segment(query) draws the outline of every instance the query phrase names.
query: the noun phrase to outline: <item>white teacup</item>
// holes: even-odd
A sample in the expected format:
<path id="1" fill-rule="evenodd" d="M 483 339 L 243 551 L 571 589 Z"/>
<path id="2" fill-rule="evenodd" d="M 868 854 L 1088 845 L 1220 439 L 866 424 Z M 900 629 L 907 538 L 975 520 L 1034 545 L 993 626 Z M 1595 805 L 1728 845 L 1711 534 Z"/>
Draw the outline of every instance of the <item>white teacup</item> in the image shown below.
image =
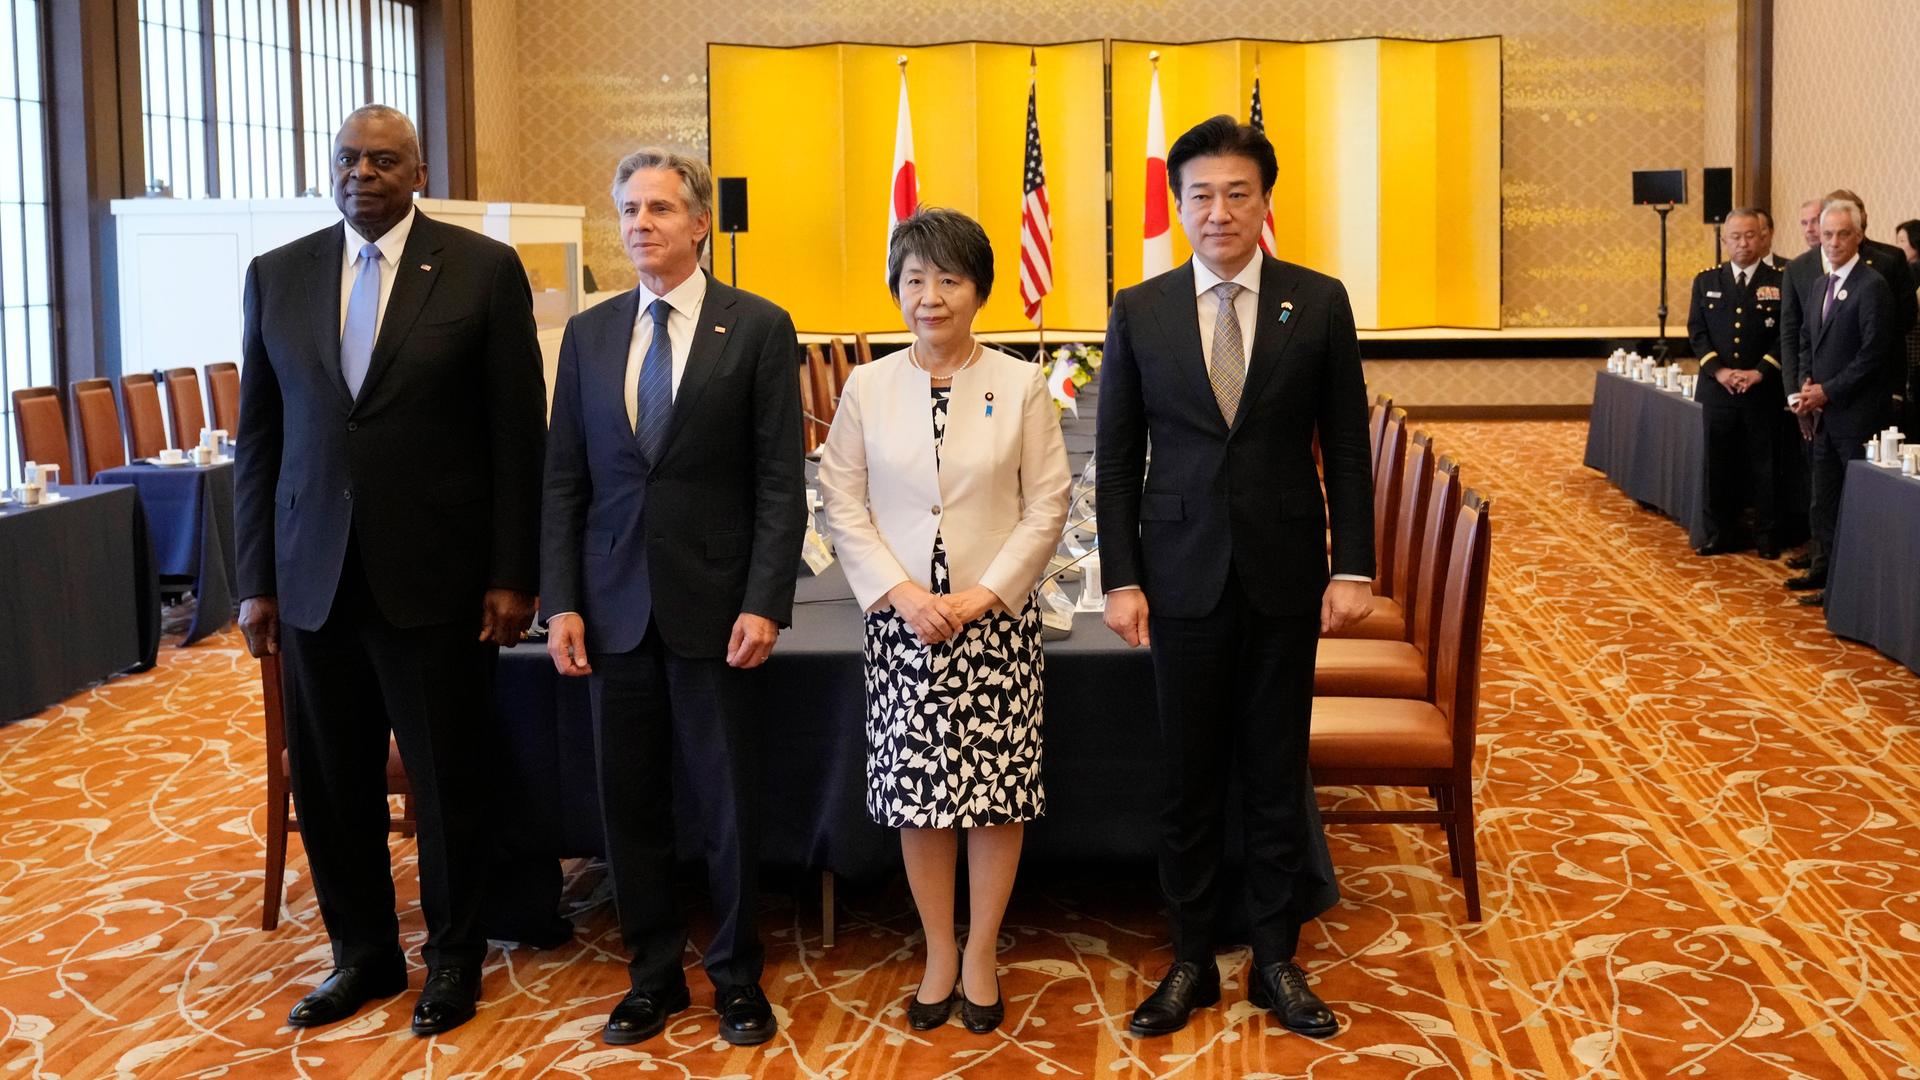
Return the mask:
<path id="1" fill-rule="evenodd" d="M 185 453 L 179 448 L 168 447 L 161 450 L 159 454 L 159 459 L 162 463 L 171 465 L 183 463 L 186 459 Z"/>
<path id="2" fill-rule="evenodd" d="M 193 449 L 192 456 L 195 465 L 203 467 L 212 464 L 215 458 L 215 451 L 210 446 L 202 445 Z"/>
<path id="3" fill-rule="evenodd" d="M 18 486 L 16 490 L 16 496 L 21 503 L 26 506 L 35 506 L 41 504 L 45 490 L 39 483 L 25 483 Z"/>

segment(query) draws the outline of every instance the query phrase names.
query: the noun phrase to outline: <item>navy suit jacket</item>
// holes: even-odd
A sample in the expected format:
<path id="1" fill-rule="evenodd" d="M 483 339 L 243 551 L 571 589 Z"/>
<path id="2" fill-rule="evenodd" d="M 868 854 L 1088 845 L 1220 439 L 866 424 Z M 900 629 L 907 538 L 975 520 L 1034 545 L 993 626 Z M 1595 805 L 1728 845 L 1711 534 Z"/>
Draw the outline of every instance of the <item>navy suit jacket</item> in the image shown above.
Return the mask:
<path id="1" fill-rule="evenodd" d="M 1352 308 L 1339 280 L 1264 254 L 1252 352 L 1239 410 L 1230 425 L 1221 415 L 1202 357 L 1192 261 L 1117 294 L 1112 308 L 1100 375 L 1096 476 L 1103 587 L 1141 586 L 1155 615 L 1197 619 L 1214 610 L 1231 565 L 1255 608 L 1274 616 L 1316 616 L 1331 573 L 1374 575 L 1371 457 L 1363 375 Z M 1317 433 L 1325 468 L 1325 497 L 1312 450 Z M 1331 572 L 1325 538 L 1330 517 L 1333 543 Z"/>
<path id="2" fill-rule="evenodd" d="M 359 396 L 350 395 L 339 368 L 343 225 L 337 224 L 255 258 L 247 272 L 236 501 L 240 597 L 277 596 L 280 619 L 300 630 L 318 630 L 331 610 L 350 539 L 356 544 L 368 586 L 385 619 L 401 628 L 463 622 L 479 627 L 484 590 L 496 586 L 531 593 L 537 588 L 538 510 L 545 391 L 528 279 L 512 247 L 416 212 Z"/>
<path id="3" fill-rule="evenodd" d="M 1821 421 L 1836 437 L 1865 440 L 1888 422 L 1895 387 L 1892 379 L 1897 369 L 1892 358 L 1904 354 L 1903 338 L 1897 330 L 1899 313 L 1887 281 L 1862 259 L 1849 273 L 1827 318 L 1821 319 L 1824 297 L 1824 275 L 1801 278 L 1796 284 L 1801 317 L 1796 326 L 1801 375 L 1822 387 L 1829 399 Z"/>
<path id="4" fill-rule="evenodd" d="M 624 377 L 638 306 L 637 289 L 593 307 L 569 320 L 561 348 L 548 441 L 541 532 L 543 611 L 577 611 L 584 620 L 589 655 L 634 650 L 654 623 L 667 647 L 683 657 L 723 657 L 737 616 L 752 612 L 788 626 L 806 518 L 796 335 L 789 314 L 768 301 L 709 278 L 660 461 L 648 461 L 627 418 Z"/>

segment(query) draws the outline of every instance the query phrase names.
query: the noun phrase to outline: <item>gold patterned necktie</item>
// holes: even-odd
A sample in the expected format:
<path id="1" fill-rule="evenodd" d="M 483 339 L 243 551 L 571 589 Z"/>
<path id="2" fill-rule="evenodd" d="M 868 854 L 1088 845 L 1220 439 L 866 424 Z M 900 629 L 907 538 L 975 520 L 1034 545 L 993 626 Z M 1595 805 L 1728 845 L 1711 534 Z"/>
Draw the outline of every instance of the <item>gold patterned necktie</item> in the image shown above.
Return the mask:
<path id="1" fill-rule="evenodd" d="M 1223 282 L 1213 288 L 1219 299 L 1218 312 L 1213 332 L 1209 376 L 1214 394 L 1224 420 L 1231 426 L 1238 410 L 1246 376 L 1245 356 L 1240 323 L 1233 303 L 1244 287 L 1232 282 Z"/>

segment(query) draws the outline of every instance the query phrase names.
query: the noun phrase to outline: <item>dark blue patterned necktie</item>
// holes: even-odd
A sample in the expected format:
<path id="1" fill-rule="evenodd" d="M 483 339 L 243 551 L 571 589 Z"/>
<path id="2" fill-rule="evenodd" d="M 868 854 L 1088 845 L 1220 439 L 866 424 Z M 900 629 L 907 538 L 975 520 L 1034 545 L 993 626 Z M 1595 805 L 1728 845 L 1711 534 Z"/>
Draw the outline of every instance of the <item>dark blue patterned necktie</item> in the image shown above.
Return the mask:
<path id="1" fill-rule="evenodd" d="M 664 299 L 655 299 L 647 310 L 654 324 L 651 340 L 643 360 L 637 388 L 636 433 L 640 448 L 650 464 L 657 464 L 664 446 L 671 418 L 672 400 L 672 350 L 667 325 L 671 309 Z"/>

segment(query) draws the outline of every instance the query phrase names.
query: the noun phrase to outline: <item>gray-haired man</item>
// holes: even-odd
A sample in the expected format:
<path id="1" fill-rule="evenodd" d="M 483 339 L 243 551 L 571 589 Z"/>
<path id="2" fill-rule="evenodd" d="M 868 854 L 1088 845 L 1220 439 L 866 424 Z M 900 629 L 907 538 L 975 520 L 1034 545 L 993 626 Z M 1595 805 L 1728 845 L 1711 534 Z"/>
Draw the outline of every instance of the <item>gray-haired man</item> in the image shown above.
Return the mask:
<path id="1" fill-rule="evenodd" d="M 674 897 L 673 784 L 677 760 L 700 808 L 709 882 L 719 926 L 705 957 L 723 1039 L 743 1046 L 772 1038 L 776 1022 L 759 984 L 763 954 L 756 925 L 755 732 L 751 681 L 788 622 L 806 519 L 796 334 L 789 315 L 770 302 L 711 279 L 698 265 L 711 226 L 711 179 L 703 162 L 665 151 L 642 150 L 621 161 L 613 185 L 622 238 L 639 276 L 636 289 L 574 317 L 567 326 L 556 375 L 542 508 L 541 593 L 550 631 L 549 652 L 561 675 L 589 677 L 608 856 L 622 933 L 631 951 L 631 991 L 612 1012 L 603 1035 L 610 1044 L 631 1044 L 653 1036 L 690 1003 L 681 965 L 687 934 Z"/>

